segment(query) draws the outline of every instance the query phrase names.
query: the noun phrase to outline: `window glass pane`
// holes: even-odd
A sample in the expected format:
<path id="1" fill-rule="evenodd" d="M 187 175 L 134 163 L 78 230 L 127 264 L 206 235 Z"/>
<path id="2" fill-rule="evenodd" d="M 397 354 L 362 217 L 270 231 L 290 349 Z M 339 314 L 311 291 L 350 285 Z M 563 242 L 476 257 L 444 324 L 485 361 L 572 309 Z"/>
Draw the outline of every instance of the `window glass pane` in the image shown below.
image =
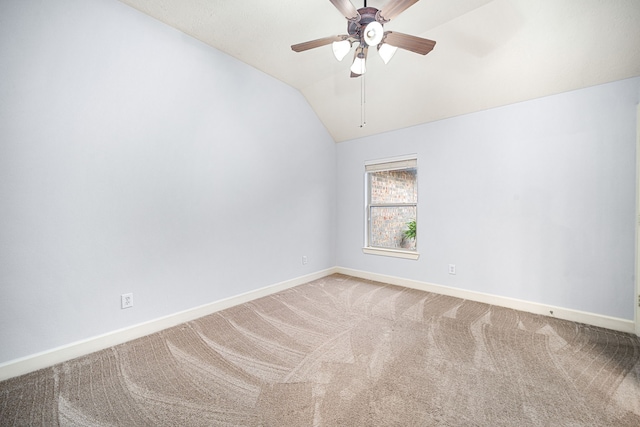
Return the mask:
<path id="1" fill-rule="evenodd" d="M 416 245 L 415 239 L 410 239 L 405 237 L 404 232 L 409 228 L 408 223 L 416 219 L 416 206 L 402 207 L 370 207 L 370 237 L 369 246 L 396 249 L 403 249 L 416 250 Z"/>
<path id="2" fill-rule="evenodd" d="M 417 203 L 417 190 L 416 179 L 417 171 L 415 168 L 407 169 L 373 172 L 369 172 L 370 186 L 370 204 Z"/>

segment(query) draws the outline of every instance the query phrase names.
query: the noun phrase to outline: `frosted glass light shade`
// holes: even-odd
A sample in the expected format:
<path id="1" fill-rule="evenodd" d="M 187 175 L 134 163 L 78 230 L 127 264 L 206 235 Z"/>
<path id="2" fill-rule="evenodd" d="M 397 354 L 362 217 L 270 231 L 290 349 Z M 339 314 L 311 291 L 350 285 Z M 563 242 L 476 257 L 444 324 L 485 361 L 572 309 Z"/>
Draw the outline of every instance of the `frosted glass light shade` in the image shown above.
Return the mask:
<path id="1" fill-rule="evenodd" d="M 378 52 L 384 63 L 386 64 L 389 62 L 396 52 L 398 48 L 394 46 L 384 43 L 378 47 Z"/>
<path id="2" fill-rule="evenodd" d="M 364 40 L 368 46 L 374 46 L 378 44 L 382 41 L 383 35 L 383 28 L 381 24 L 377 21 L 373 21 L 368 24 L 365 28 L 363 35 Z"/>
<path id="3" fill-rule="evenodd" d="M 351 72 L 355 74 L 360 75 L 364 74 L 366 71 L 366 62 L 364 56 L 365 55 L 359 54 L 355 59 L 350 69 Z"/>
<path id="4" fill-rule="evenodd" d="M 341 41 L 333 42 L 332 45 L 334 55 L 338 61 L 341 61 L 347 54 L 350 51 L 351 47 L 351 43 L 347 40 L 343 40 Z"/>

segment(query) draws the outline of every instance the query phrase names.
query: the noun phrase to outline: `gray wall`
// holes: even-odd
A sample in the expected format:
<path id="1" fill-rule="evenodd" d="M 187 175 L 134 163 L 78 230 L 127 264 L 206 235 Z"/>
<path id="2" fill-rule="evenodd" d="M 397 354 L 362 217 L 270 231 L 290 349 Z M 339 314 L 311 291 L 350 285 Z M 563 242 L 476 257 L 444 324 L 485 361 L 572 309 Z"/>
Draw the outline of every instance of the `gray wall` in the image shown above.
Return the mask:
<path id="1" fill-rule="evenodd" d="M 338 144 L 338 191 L 337 264 L 344 267 L 627 319 L 634 317 L 634 249 L 636 105 L 639 97 L 640 79 L 635 78 L 441 121 Z M 416 261 L 363 254 L 364 212 L 364 161 L 418 153 L 418 237 L 420 258 Z M 456 264 L 457 275 L 448 275 L 447 264 Z"/>
<path id="2" fill-rule="evenodd" d="M 335 194 L 335 144 L 299 92 L 114 0 L 5 1 L 0 4 L 0 363 L 32 354 L 334 266 Z M 120 310 L 120 293 L 134 292 L 134 308 Z M 302 266 L 301 255 L 307 255 L 309 264 Z"/>

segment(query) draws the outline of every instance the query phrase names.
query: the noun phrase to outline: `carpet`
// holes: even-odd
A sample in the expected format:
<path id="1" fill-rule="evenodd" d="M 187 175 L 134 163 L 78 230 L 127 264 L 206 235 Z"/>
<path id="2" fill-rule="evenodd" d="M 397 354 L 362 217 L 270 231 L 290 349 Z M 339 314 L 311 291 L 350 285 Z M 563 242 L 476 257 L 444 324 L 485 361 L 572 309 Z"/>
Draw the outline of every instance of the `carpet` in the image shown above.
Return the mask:
<path id="1" fill-rule="evenodd" d="M 136 340 L 0 383 L 0 426 L 31 425 L 56 426 L 382 426 L 640 426 L 640 339 L 633 335 L 446 296 L 339 275 L 332 275 L 279 293 L 221 311 Z"/>

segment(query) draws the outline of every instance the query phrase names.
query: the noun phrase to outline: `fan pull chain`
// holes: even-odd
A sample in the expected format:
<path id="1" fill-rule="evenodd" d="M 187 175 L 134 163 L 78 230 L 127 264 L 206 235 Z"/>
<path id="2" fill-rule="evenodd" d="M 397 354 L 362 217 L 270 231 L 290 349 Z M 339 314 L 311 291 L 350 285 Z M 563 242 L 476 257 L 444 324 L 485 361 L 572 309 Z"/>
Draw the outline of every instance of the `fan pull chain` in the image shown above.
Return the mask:
<path id="1" fill-rule="evenodd" d="M 363 128 L 366 124 L 366 90 L 365 77 L 366 76 L 362 75 L 360 76 L 361 80 L 361 123 L 360 127 Z"/>

